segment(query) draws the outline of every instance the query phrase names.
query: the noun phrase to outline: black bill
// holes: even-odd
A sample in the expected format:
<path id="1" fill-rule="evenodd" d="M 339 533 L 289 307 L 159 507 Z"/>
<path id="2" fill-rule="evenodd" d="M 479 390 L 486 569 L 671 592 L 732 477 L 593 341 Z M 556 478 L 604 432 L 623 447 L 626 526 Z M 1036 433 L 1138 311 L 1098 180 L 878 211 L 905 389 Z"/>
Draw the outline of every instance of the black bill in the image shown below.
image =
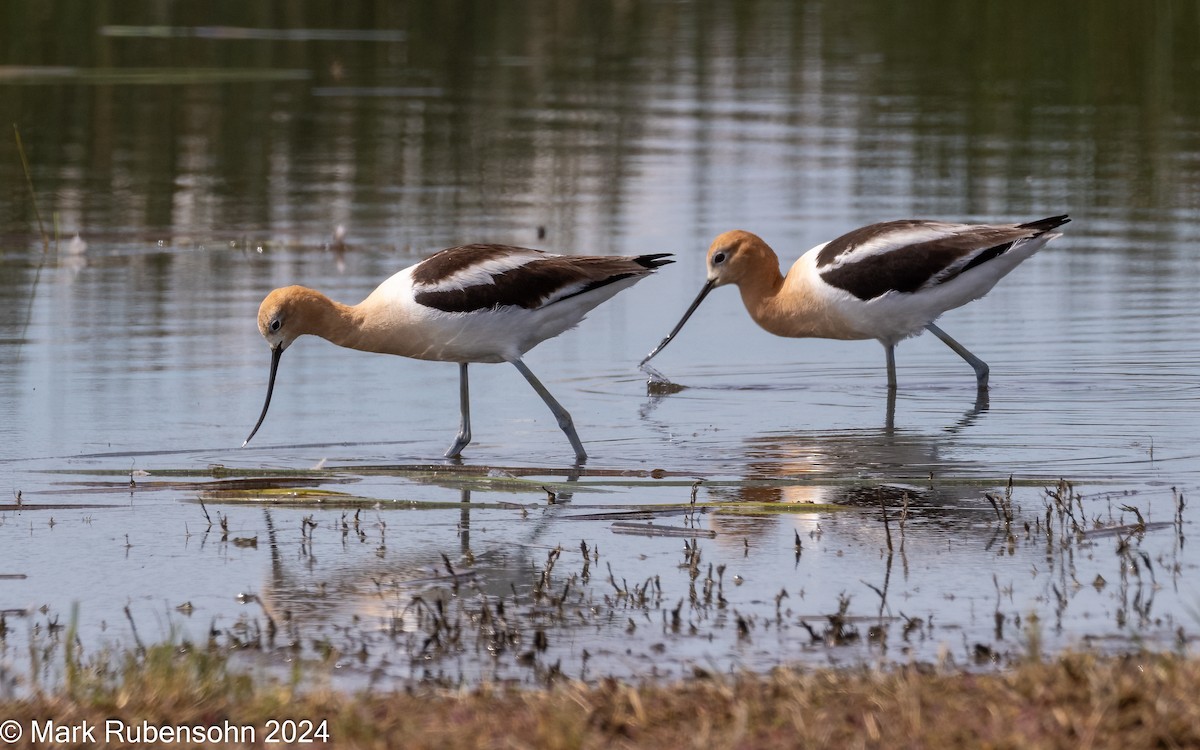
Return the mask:
<path id="1" fill-rule="evenodd" d="M 705 284 L 698 295 L 684 314 L 681 319 L 671 332 L 639 363 L 639 367 L 644 367 L 646 363 L 660 352 L 670 343 L 708 294 L 714 287 L 714 280 L 709 279 Z"/>
<path id="2" fill-rule="evenodd" d="M 274 347 L 272 350 L 272 355 L 268 387 L 266 398 L 261 415 L 251 432 L 244 442 L 242 447 L 245 447 L 254 436 L 265 419 L 270 405 L 272 395 L 279 363 L 283 349 L 282 347 Z"/>

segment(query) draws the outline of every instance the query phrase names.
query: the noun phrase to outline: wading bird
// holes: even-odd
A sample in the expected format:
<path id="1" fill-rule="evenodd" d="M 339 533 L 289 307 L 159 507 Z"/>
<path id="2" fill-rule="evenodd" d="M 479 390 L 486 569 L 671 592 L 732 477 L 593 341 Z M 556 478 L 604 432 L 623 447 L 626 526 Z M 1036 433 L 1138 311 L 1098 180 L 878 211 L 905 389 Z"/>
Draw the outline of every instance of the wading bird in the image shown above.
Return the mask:
<path id="1" fill-rule="evenodd" d="M 1049 241 L 1062 235 L 1052 231 L 1070 220 L 1065 214 L 1020 224 L 961 224 L 923 220 L 901 220 L 868 225 L 810 249 L 794 263 L 786 276 L 781 275 L 777 255 L 760 237 L 740 229 L 718 235 L 707 253 L 707 281 L 678 324 L 641 363 L 642 367 L 671 342 L 707 295 L 716 287 L 733 284 L 739 287 L 745 307 L 753 319 L 768 332 L 785 337 L 813 337 L 849 340 L 876 339 L 885 347 L 889 390 L 897 387 L 894 350 L 898 342 L 927 329 L 968 362 L 975 371 L 979 390 L 987 388 L 989 367 L 933 323 L 943 313 L 983 296 L 1002 278 Z"/>
<path id="2" fill-rule="evenodd" d="M 258 313 L 258 328 L 272 349 L 268 388 L 262 414 L 243 446 L 251 440 L 267 415 L 281 354 L 302 334 L 315 334 L 337 345 L 358 350 L 459 364 L 461 421 L 459 434 L 445 455 L 456 458 L 471 439 L 467 364 L 511 362 L 550 408 L 581 462 L 588 458 L 570 416 L 522 361 L 522 356 L 534 346 L 577 325 L 589 311 L 663 265 L 673 262 L 666 253 L 631 256 L 564 256 L 531 249 L 492 244 L 473 244 L 445 249 L 385 280 L 361 303 L 351 306 L 336 302 L 319 292 L 299 285 L 275 289 L 263 300 Z"/>

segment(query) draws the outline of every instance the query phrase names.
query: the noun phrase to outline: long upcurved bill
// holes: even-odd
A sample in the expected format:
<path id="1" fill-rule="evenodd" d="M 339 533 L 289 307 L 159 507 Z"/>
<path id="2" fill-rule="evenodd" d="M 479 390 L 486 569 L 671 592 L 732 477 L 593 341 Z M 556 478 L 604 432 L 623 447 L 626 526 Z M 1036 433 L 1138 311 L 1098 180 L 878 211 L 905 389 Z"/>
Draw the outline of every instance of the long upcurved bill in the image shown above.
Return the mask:
<path id="1" fill-rule="evenodd" d="M 279 362 L 283 351 L 283 347 L 274 347 L 272 350 L 272 355 L 268 387 L 266 398 L 261 415 L 251 432 L 244 442 L 242 447 L 245 447 L 254 436 L 265 419 L 269 408 L 273 391 Z"/>
<path id="2" fill-rule="evenodd" d="M 655 356 L 667 346 L 679 332 L 690 317 L 708 294 L 714 287 L 714 280 L 709 279 L 705 284 L 698 295 L 686 311 L 679 322 L 669 334 L 639 363 L 639 367 L 645 366 L 647 362 Z"/>

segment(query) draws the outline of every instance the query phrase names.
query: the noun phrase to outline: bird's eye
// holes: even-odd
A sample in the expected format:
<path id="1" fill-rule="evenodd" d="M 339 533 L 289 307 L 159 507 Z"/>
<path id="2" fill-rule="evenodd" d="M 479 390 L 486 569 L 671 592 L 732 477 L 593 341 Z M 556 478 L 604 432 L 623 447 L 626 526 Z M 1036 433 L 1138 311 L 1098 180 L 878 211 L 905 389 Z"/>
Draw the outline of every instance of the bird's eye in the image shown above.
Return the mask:
<path id="1" fill-rule="evenodd" d="M 725 252 L 721 251 L 713 255 L 712 260 L 713 265 L 719 265 L 725 262 L 727 256 Z"/>
<path id="2" fill-rule="evenodd" d="M 281 320 L 278 318 L 271 320 L 270 327 L 271 332 L 277 332 L 281 328 L 282 324 Z"/>

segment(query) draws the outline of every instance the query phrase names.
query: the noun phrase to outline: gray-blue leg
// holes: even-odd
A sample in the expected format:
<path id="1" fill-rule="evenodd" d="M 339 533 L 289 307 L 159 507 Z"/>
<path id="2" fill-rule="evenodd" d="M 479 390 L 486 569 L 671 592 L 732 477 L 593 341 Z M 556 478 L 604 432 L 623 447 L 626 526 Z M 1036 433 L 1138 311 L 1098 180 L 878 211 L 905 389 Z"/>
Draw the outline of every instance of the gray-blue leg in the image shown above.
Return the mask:
<path id="1" fill-rule="evenodd" d="M 459 433 L 455 441 L 445 454 L 447 458 L 459 457 L 462 451 L 471 441 L 469 394 L 467 363 L 460 363 L 460 406 L 461 416 Z"/>
<path id="2" fill-rule="evenodd" d="M 575 451 L 577 461 L 581 463 L 587 460 L 587 455 L 573 425 L 573 421 L 569 413 L 554 398 L 527 366 L 520 359 L 516 359 L 511 362 L 522 374 L 550 409 L 555 416 L 559 427 L 567 436 Z"/>
<path id="3" fill-rule="evenodd" d="M 889 390 L 894 391 L 897 389 L 897 383 L 895 359 L 895 344 L 885 344 L 886 359 L 887 367 L 887 378 Z"/>
<path id="4" fill-rule="evenodd" d="M 987 364 L 977 357 L 934 324 L 930 323 L 925 327 L 967 362 L 974 370 L 977 377 L 977 384 L 979 389 L 986 389 L 988 385 L 989 368 Z"/>

